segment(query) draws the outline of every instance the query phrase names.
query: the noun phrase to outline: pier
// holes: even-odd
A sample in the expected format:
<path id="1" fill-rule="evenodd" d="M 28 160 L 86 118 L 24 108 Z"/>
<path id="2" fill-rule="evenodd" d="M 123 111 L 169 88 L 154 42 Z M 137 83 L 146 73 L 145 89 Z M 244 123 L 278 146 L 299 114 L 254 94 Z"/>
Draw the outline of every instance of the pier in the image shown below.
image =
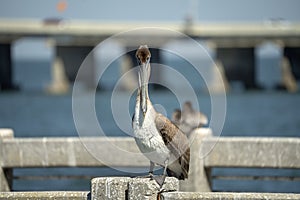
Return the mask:
<path id="1" fill-rule="evenodd" d="M 121 154 L 116 151 L 112 151 L 112 146 L 119 147 L 128 152 L 138 152 L 138 149 L 133 138 L 129 137 L 92 137 L 80 138 L 76 137 L 58 138 L 15 138 L 11 129 L 0 129 L 0 138 L 1 154 L 0 161 L 1 165 L 0 172 L 0 199 L 24 199 L 28 198 L 33 199 L 146 199 L 157 199 L 158 194 L 163 199 L 268 199 L 300 199 L 300 194 L 278 193 L 239 193 L 215 192 L 211 190 L 212 179 L 237 178 L 243 179 L 244 177 L 220 177 L 212 176 L 211 172 L 213 168 L 225 167 L 226 168 L 243 168 L 300 169 L 300 139 L 296 138 L 268 137 L 269 138 L 255 137 L 215 137 L 210 134 L 193 133 L 191 141 L 191 158 L 189 179 L 185 181 L 179 181 L 174 178 L 168 178 L 164 186 L 165 188 L 164 192 L 160 193 L 155 182 L 148 179 L 135 178 L 129 177 L 94 177 L 91 181 L 91 190 L 82 192 L 65 191 L 57 192 L 37 192 L 33 191 L 21 192 L 17 192 L 11 191 L 11 187 L 14 180 L 13 173 L 13 168 L 26 168 L 73 167 L 105 167 L 109 166 L 122 167 L 148 167 L 149 162 L 141 153 L 134 156 L 130 154 Z M 275 176 L 261 177 L 253 176 L 246 177 L 250 180 L 265 179 L 271 179 L 277 181 L 299 181 L 300 177 L 281 177 Z M 94 147 L 93 151 L 101 153 L 107 157 L 104 163 L 92 156 L 88 151 L 83 144 L 88 144 Z"/>

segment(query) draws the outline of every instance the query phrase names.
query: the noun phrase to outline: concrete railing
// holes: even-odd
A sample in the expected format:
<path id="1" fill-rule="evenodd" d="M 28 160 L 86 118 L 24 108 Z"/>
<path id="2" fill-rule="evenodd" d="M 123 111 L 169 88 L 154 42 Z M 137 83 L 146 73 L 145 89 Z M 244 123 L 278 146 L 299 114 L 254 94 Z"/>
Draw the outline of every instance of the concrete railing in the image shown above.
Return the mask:
<path id="1" fill-rule="evenodd" d="M 58 192 L 0 192 L 0 199 L 21 200 L 29 199 L 36 200 L 44 199 L 46 200 L 57 199 L 68 200 L 66 199 L 79 200 L 146 200 L 155 200 L 159 199 L 164 200 L 198 200 L 202 199 L 211 200 L 219 199 L 230 200 L 248 199 L 255 200 L 261 200 L 263 199 L 268 200 L 273 199 L 277 200 L 288 199 L 292 200 L 300 199 L 300 194 L 268 193 L 233 193 L 199 192 L 178 192 L 179 188 L 179 181 L 175 178 L 167 177 L 162 189 L 154 180 L 150 180 L 146 178 L 112 177 L 92 178 L 91 185 L 91 192 L 64 192 L 66 191 Z"/>
<path id="2" fill-rule="evenodd" d="M 12 172 L 12 168 L 35 167 L 103 167 L 109 166 L 122 167 L 149 167 L 149 162 L 142 154 L 121 154 L 112 150 L 117 146 L 129 152 L 139 152 L 137 147 L 133 138 L 119 137 L 75 138 L 14 138 L 12 129 L 0 129 L 0 161 L 1 165 L 0 170 L 0 190 L 7 193 L 1 194 L 20 195 L 18 194 L 9 192 L 13 181 Z M 192 195 L 198 196 L 211 191 L 210 169 L 217 167 L 234 167 L 277 168 L 300 168 L 300 138 L 261 138 L 239 137 L 213 137 L 208 134 L 202 134 L 196 133 L 191 136 L 191 158 L 189 180 L 179 182 L 179 191 L 197 192 L 195 193 L 183 193 L 186 198 L 182 197 L 181 199 L 195 199 Z M 104 155 L 108 155 L 104 163 L 92 156 L 85 146 L 93 147 L 94 152 L 100 152 Z M 163 194 L 162 197 L 166 199 L 175 199 L 181 195 L 181 193 Z M 228 199 L 238 197 L 237 194 L 227 193 Z M 217 198 L 218 193 L 208 193 L 213 198 Z M 130 178 L 125 178 L 126 186 Z M 39 195 L 46 195 L 44 193 Z M 238 196 L 242 198 L 245 196 Z M 25 194 L 31 194 L 30 192 Z"/>

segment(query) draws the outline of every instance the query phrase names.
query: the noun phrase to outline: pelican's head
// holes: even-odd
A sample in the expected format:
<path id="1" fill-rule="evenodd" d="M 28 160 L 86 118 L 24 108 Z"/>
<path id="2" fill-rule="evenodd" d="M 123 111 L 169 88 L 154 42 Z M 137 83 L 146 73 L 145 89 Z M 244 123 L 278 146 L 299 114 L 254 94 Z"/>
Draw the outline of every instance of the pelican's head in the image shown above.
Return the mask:
<path id="1" fill-rule="evenodd" d="M 186 101 L 183 106 L 183 110 L 182 112 L 185 117 L 184 121 L 192 127 L 200 127 L 208 124 L 208 120 L 207 116 L 199 111 L 195 110 L 194 109 L 191 102 L 190 101 Z"/>
<path id="2" fill-rule="evenodd" d="M 151 54 L 149 50 L 147 45 L 141 45 L 138 49 L 136 53 L 136 58 L 138 59 L 139 63 L 139 64 L 143 64 L 144 62 L 144 64 L 149 63 L 151 56 Z"/>
<path id="3" fill-rule="evenodd" d="M 150 62 L 151 54 L 149 50 L 147 45 L 141 45 L 138 49 L 136 53 L 136 58 L 137 58 L 140 69 L 139 76 L 139 88 L 141 89 L 142 107 L 143 113 L 145 114 L 147 109 L 146 100 L 148 97 L 148 83 L 150 76 Z"/>

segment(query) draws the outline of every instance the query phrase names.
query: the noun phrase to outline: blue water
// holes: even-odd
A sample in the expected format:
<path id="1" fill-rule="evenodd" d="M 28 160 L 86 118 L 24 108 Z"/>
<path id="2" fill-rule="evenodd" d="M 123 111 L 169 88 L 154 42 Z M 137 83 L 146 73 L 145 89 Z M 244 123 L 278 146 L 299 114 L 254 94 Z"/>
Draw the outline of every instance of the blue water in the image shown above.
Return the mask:
<path id="1" fill-rule="evenodd" d="M 267 136 L 300 137 L 300 117 L 299 112 L 300 94 L 291 94 L 280 92 L 249 92 L 245 93 L 227 94 L 227 110 L 225 124 L 222 132 L 222 136 Z M 56 96 L 33 92 L 27 93 L 18 92 L 16 93 L 0 93 L 0 109 L 1 113 L 0 118 L 0 127 L 10 127 L 14 129 L 16 137 L 33 137 L 74 136 L 78 136 L 75 127 L 72 114 L 72 101 L 71 94 Z M 100 98 L 105 100 L 96 102 L 96 109 L 100 123 L 107 134 L 113 136 L 119 136 L 123 134 L 114 121 L 110 108 L 110 92 L 97 92 L 96 99 Z M 172 95 L 162 91 L 151 94 L 154 103 L 161 103 L 167 111 L 169 118 L 174 108 L 179 106 L 179 102 L 168 102 Z M 210 99 L 209 95 L 203 93 L 198 95 L 201 110 L 209 116 L 210 110 Z M 133 108 L 133 103 L 131 100 L 131 105 L 126 105 L 132 112 Z"/>
<path id="2" fill-rule="evenodd" d="M 72 96 L 71 92 L 63 95 L 49 95 L 44 93 L 43 89 L 50 81 L 50 62 L 34 62 L 15 62 L 15 81 L 20 84 L 22 90 L 18 92 L 4 92 L 0 93 L 0 127 L 8 127 L 13 129 L 15 133 L 15 137 L 55 137 L 78 136 L 73 120 L 72 109 Z M 252 91 L 248 92 L 240 91 L 233 91 L 227 94 L 227 109 L 226 118 L 223 130 L 221 136 L 249 136 L 300 137 L 300 117 L 299 113 L 300 93 L 292 94 L 270 90 L 267 91 Z M 225 181 L 213 181 L 213 190 L 240 191 L 292 192 L 300 192 L 300 181 L 291 183 L 283 181 L 278 182 L 270 181 Z M 46 182 L 39 180 L 30 181 L 17 179 L 14 181 L 13 190 L 89 190 L 89 179 L 83 180 L 51 180 Z M 111 111 L 111 91 L 100 91 L 96 93 L 96 112 L 100 123 L 105 133 L 109 136 L 129 136 L 118 127 L 113 118 Z M 127 174 L 108 168 L 94 169 L 56 169 L 14 169 L 14 176 L 33 175 L 45 175 L 58 174 L 63 175 L 74 174 L 87 176 L 128 175 L 134 175 L 134 168 L 131 173 Z M 151 91 L 152 102 L 161 104 L 164 108 L 170 118 L 173 109 L 180 106 L 174 95 L 168 91 Z M 276 175 L 300 176 L 300 170 L 261 170 L 255 169 L 243 171 L 243 169 L 216 169 L 212 172 L 216 175 L 221 174 L 234 174 L 238 173 L 253 174 L 263 174 L 267 171 Z M 210 97 L 208 93 L 201 91 L 197 91 L 200 109 L 210 117 L 211 113 L 211 106 Z M 134 100 L 133 96 L 128 105 L 124 104 L 132 113 L 133 109 Z M 120 92 L 119 98 L 122 100 L 127 92 Z"/>

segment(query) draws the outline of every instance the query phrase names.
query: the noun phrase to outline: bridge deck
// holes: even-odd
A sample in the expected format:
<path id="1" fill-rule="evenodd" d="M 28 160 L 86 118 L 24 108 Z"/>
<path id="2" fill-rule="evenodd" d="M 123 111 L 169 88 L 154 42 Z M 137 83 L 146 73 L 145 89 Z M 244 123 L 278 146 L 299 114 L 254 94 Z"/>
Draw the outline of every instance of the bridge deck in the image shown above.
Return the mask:
<path id="1" fill-rule="evenodd" d="M 196 23 L 189 25 L 179 22 L 137 22 L 132 21 L 128 22 L 116 21 L 79 21 L 52 19 L 44 20 L 22 19 L 0 19 L 0 42 L 5 42 L 28 36 L 41 37 L 53 37 L 66 44 L 71 43 L 79 45 L 95 44 L 110 36 L 126 31 L 140 28 L 151 27 L 159 28 L 155 31 L 147 29 L 139 31 L 134 34 L 128 34 L 126 45 L 135 45 L 136 33 L 153 41 L 160 39 L 156 44 L 161 44 L 162 41 L 178 38 L 178 36 L 175 32 L 181 32 L 193 37 L 203 39 L 208 39 L 222 46 L 238 44 L 243 45 L 254 45 L 265 40 L 273 40 L 278 41 L 288 46 L 300 46 L 300 23 L 285 23 L 281 22 L 275 23 L 253 23 L 248 22 L 242 23 Z M 159 29 L 165 29 L 174 30 L 174 34 L 170 31 L 160 31 Z"/>

